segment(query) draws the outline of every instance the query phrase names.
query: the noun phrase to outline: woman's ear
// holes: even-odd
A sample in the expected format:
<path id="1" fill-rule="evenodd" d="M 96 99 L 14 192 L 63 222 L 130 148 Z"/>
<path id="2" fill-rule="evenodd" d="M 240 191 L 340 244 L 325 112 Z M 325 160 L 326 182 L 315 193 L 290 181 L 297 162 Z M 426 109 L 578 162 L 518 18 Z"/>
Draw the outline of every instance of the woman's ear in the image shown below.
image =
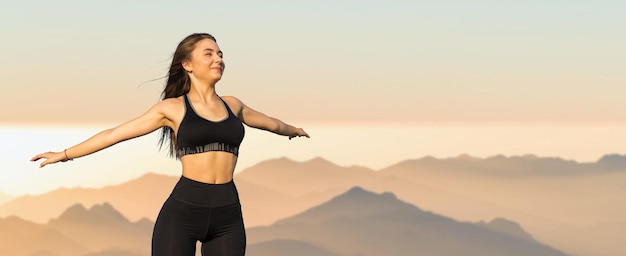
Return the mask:
<path id="1" fill-rule="evenodd" d="M 193 72 L 192 71 L 192 69 L 190 61 L 186 60 L 184 62 L 183 60 L 181 64 L 183 68 L 184 69 L 189 73 Z"/>

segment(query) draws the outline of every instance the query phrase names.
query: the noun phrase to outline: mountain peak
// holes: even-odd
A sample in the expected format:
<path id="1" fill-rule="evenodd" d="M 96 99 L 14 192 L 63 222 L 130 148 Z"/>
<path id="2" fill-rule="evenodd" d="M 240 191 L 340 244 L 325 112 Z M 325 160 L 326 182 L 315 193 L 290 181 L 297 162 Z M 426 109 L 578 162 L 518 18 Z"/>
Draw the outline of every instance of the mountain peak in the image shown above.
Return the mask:
<path id="1" fill-rule="evenodd" d="M 305 163 L 312 164 L 323 165 L 330 165 L 335 166 L 335 164 L 331 162 L 324 158 L 318 156 L 318 157 L 313 158 L 307 161 L 302 162 Z"/>
<path id="2" fill-rule="evenodd" d="M 477 158 L 472 156 L 468 154 L 462 154 L 458 156 L 457 155 L 456 159 L 469 161 L 473 161 L 480 160 L 480 158 Z"/>
<path id="3" fill-rule="evenodd" d="M 72 215 L 79 214 L 83 214 L 88 211 L 87 210 L 83 204 L 78 203 L 71 206 L 62 214 L 65 215 Z"/>
<path id="4" fill-rule="evenodd" d="M 496 218 L 488 223 L 482 222 L 477 223 L 478 225 L 488 229 L 515 237 L 516 237 L 531 241 L 534 241 L 534 238 L 529 234 L 516 222 L 512 221 L 502 218 Z"/>
<path id="5" fill-rule="evenodd" d="M 344 194 L 353 194 L 368 193 L 375 194 L 365 190 L 365 189 L 359 186 L 355 186 L 351 188 Z"/>
<path id="6" fill-rule="evenodd" d="M 393 193 L 389 192 L 384 192 L 380 194 L 377 194 L 373 192 L 366 190 L 359 186 L 354 186 L 342 195 L 339 196 L 341 196 L 348 199 L 361 198 L 380 198 L 378 199 L 397 201 L 401 202 Z"/>
<path id="7" fill-rule="evenodd" d="M 372 255 L 508 255 L 539 255 L 564 256 L 565 254 L 523 236 L 525 234 L 516 223 L 503 219 L 497 219 L 487 224 L 462 223 L 444 216 L 407 207 L 400 201 L 387 198 L 391 193 L 376 194 L 359 187 L 353 187 L 345 193 L 321 205 L 296 216 L 279 221 L 268 227 L 262 227 L 252 230 L 251 235 L 256 242 L 273 241 L 291 239 L 327 246 L 330 251 L 339 255 L 369 255 L 368 252 L 374 252 Z M 270 255 L 301 255 L 293 252 L 276 253 L 274 249 Z M 286 248 L 286 244 L 275 245 L 275 248 Z M 308 250 L 299 246 L 298 250 Z M 313 255 L 324 255 L 319 253 Z"/>
<path id="8" fill-rule="evenodd" d="M 104 223 L 115 222 L 123 222 L 125 223 L 129 221 L 119 212 L 112 207 L 109 203 L 106 202 L 101 204 L 97 204 L 93 206 L 88 210 L 81 204 L 75 204 L 70 207 L 57 218 L 49 221 L 52 222 L 74 222 L 72 223 L 80 222 L 100 222 Z"/>
<path id="9" fill-rule="evenodd" d="M 342 194 L 339 195 L 332 199 L 331 202 L 335 200 L 346 200 L 362 198 L 366 198 L 371 199 L 379 197 L 380 195 L 370 191 L 366 190 L 363 188 L 359 186 L 354 186 Z"/>
<path id="10" fill-rule="evenodd" d="M 349 190 L 325 203 L 290 218 L 279 221 L 279 223 L 299 222 L 310 223 L 318 223 L 333 219 L 347 217 L 360 217 L 376 215 L 389 212 L 394 212 L 407 210 L 421 213 L 422 211 L 416 207 L 400 200 L 392 193 L 388 192 L 378 194 L 366 190 L 358 186 L 356 186 L 349 189 Z"/>
<path id="11" fill-rule="evenodd" d="M 124 219 L 125 219 L 121 214 L 121 213 L 114 209 L 112 205 L 107 202 L 103 202 L 105 203 L 93 205 L 89 210 L 91 212 L 98 215 L 103 216 L 111 216 L 120 217 Z"/>
<path id="12" fill-rule="evenodd" d="M 626 168 L 626 155 L 614 154 L 607 154 L 597 161 L 597 165 L 598 164 L 605 166 L 615 168 Z"/>

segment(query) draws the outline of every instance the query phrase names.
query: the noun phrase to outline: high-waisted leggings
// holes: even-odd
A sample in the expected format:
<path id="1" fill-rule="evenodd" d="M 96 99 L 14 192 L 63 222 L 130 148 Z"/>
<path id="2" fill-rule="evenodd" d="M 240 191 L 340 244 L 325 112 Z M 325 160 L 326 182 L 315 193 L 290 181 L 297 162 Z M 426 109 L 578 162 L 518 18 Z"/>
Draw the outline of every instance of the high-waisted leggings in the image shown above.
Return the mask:
<path id="1" fill-rule="evenodd" d="M 197 240 L 202 243 L 201 251 L 203 256 L 237 256 L 245 254 L 246 238 L 240 203 L 237 190 L 233 181 L 223 184 L 208 184 L 189 179 L 183 176 L 177 183 L 169 197 L 165 202 L 159 214 L 154 227 L 152 242 L 152 256 L 195 256 Z"/>

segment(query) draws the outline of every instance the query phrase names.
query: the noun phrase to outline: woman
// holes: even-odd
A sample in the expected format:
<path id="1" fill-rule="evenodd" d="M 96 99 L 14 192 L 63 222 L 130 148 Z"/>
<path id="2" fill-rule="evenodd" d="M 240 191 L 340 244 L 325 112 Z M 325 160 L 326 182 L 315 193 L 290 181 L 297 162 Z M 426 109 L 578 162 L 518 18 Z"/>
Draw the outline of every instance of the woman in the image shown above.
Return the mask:
<path id="1" fill-rule="evenodd" d="M 45 159 L 39 166 L 66 161 L 93 153 L 122 141 L 144 135 L 161 128 L 162 132 L 160 145 L 169 140 L 169 153 L 180 159 L 182 166 L 182 176 L 161 209 L 154 227 L 152 242 L 152 255 L 185 256 L 195 254 L 197 240 L 202 242 L 202 255 L 220 256 L 244 255 L 246 242 L 245 232 L 237 190 L 232 180 L 237 159 L 239 146 L 244 136 L 244 128 L 242 124 L 290 137 L 310 136 L 301 128 L 297 128 L 250 108 L 235 97 L 218 97 L 214 85 L 221 79 L 224 69 L 223 54 L 212 35 L 204 33 L 190 35 L 180 42 L 174 54 L 162 100 L 141 116 L 111 129 L 105 130 L 82 142 L 61 152 L 47 152 L 33 157 L 31 161 Z"/>

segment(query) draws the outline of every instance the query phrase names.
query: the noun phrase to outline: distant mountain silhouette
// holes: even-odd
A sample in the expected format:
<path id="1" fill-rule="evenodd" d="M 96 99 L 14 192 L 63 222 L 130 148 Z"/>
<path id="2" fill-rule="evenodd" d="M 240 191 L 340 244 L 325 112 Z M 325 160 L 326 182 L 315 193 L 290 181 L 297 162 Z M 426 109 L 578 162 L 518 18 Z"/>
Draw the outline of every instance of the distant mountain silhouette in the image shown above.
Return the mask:
<path id="1" fill-rule="evenodd" d="M 318 157 L 304 162 L 297 162 L 287 158 L 280 158 L 265 161 L 239 172 L 235 177 L 235 181 L 239 189 L 246 222 L 250 225 L 268 225 L 281 218 L 290 216 L 326 201 L 349 188 L 359 184 L 368 184 L 374 182 L 378 179 L 377 173 L 370 169 L 355 166 L 349 167 L 342 167 Z"/>
<path id="2" fill-rule="evenodd" d="M 16 217 L 9 217 L 0 220 L 0 255 L 22 256 L 31 255 L 67 255 L 71 256 L 76 255 L 80 255 L 88 252 L 88 249 L 72 238 L 60 232 L 45 225 L 33 223 Z"/>
<path id="3" fill-rule="evenodd" d="M 326 249 L 338 255 L 386 256 L 401 255 L 498 255 L 521 256 L 532 255 L 536 256 L 549 255 L 561 256 L 565 254 L 540 243 L 505 232 L 470 223 L 461 222 L 423 210 L 399 200 L 391 193 L 376 194 L 355 186 L 345 193 L 336 197 L 329 201 L 295 216 L 279 221 L 271 226 L 251 228 L 248 233 L 249 243 L 253 245 L 288 239 L 297 240 Z M 278 246 L 273 250 L 280 251 Z"/>
<path id="4" fill-rule="evenodd" d="M 317 192 L 324 192 L 329 188 L 351 186 L 358 184 L 369 183 L 377 179 L 376 171 L 362 167 L 342 167 L 334 164 L 320 157 L 303 162 L 297 162 L 286 158 L 282 158 L 265 161 L 244 170 L 237 174 L 237 181 L 244 181 L 271 188 L 276 191 L 297 197 Z"/>
<path id="5" fill-rule="evenodd" d="M 626 155 L 613 154 L 609 154 L 604 156 L 599 160 L 598 159 L 597 165 L 598 165 L 606 169 L 618 171 L 626 171 Z"/>
<path id="6" fill-rule="evenodd" d="M 131 220 L 138 220 L 145 217 L 155 220 L 159 210 L 171 191 L 179 177 L 168 176 L 149 173 L 140 177 L 118 185 L 114 185 L 101 188 L 73 188 L 69 189 L 65 188 L 58 189 L 45 194 L 33 196 L 29 195 L 18 197 L 10 201 L 0 205 L 0 217 L 4 217 L 12 215 L 16 215 L 26 219 L 41 223 L 45 223 L 52 218 L 58 216 L 69 207 L 77 203 L 89 206 L 105 202 L 109 203 L 122 212 Z"/>
<path id="7" fill-rule="evenodd" d="M 489 229 L 512 236 L 532 241 L 535 241 L 533 237 L 529 234 L 524 231 L 518 223 L 501 218 L 497 218 L 487 223 L 482 221 L 476 224 L 485 228 Z"/>
<path id="8" fill-rule="evenodd" d="M 626 165 L 620 164 L 626 156 L 608 155 L 593 163 L 579 163 L 559 158 L 539 157 L 532 155 L 505 157 L 500 155 L 482 159 L 463 155 L 455 158 L 439 159 L 428 157 L 415 160 L 407 160 L 380 170 L 378 174 L 392 178 L 397 178 L 415 184 L 415 188 L 422 188 L 423 193 L 413 193 L 404 186 L 386 186 L 387 190 L 392 191 L 400 198 L 425 208 L 460 220 L 471 221 L 501 216 L 518 221 L 535 237 L 544 242 L 573 254 L 608 256 L 626 254 L 626 247 L 622 246 L 626 241 L 626 237 L 612 229 L 595 229 L 591 231 L 579 227 L 584 226 L 594 226 L 605 220 L 626 230 L 626 222 L 622 222 L 626 214 L 626 186 L 622 181 L 626 180 Z"/>
<path id="9" fill-rule="evenodd" d="M 15 217 L 0 219 L 0 255 L 25 256 L 37 255 L 87 256 L 133 256 L 149 254 L 152 228 L 154 224 L 144 220 L 134 223 L 130 222 L 107 203 L 87 209 L 80 205 L 75 205 L 69 208 L 58 218 L 52 220 L 47 224 L 38 224 Z"/>
<path id="10" fill-rule="evenodd" d="M 626 254 L 626 237 L 621 235 L 626 228 L 623 218 L 626 214 L 626 186 L 623 182 L 626 176 L 622 163 L 626 156 L 618 155 L 607 155 L 593 163 L 579 163 L 558 158 L 537 157 L 533 155 L 515 156 L 495 156 L 483 159 L 466 155 L 451 158 L 439 159 L 429 157 L 401 162 L 378 171 L 356 166 L 347 167 L 339 166 L 321 158 L 300 162 L 282 158 L 265 161 L 235 174 L 235 182 L 239 190 L 247 227 L 266 226 L 325 202 L 355 186 L 378 193 L 389 191 L 402 200 L 460 221 L 475 222 L 502 217 L 517 221 L 536 239 L 575 255 L 609 256 Z M 79 188 L 56 190 L 46 194 L 34 196 L 22 196 L 0 205 L 0 218 L 14 215 L 40 223 L 45 223 L 61 214 L 68 208 L 77 203 L 90 207 L 107 201 L 133 223 L 146 227 L 150 225 L 179 177 L 153 174 L 148 174 L 128 182 L 99 189 Z M 511 231 L 516 229 L 496 221 L 490 228 L 501 228 Z"/>
<path id="11" fill-rule="evenodd" d="M 66 235 L 74 238 L 86 246 L 92 251 L 96 251 L 115 247 L 139 249 L 144 249 L 151 243 L 151 235 L 153 224 L 148 225 L 143 221 L 132 223 L 116 210 L 109 203 L 104 203 L 100 205 L 94 205 L 91 209 L 87 209 L 83 206 L 79 204 L 68 208 L 62 215 L 55 219 L 49 221 L 48 226 L 58 230 Z"/>
<path id="12" fill-rule="evenodd" d="M 494 177 L 522 178 L 529 177 L 562 176 L 577 175 L 620 170 L 626 171 L 626 156 L 618 155 L 608 155 L 593 163 L 580 163 L 573 161 L 560 158 L 542 158 L 531 155 L 506 157 L 501 155 L 490 157 L 485 159 L 473 158 L 466 155 L 462 155 L 455 158 L 439 159 L 431 157 L 426 157 L 419 159 L 404 161 L 380 170 L 381 173 L 386 173 L 399 174 L 406 171 L 417 172 L 430 172 L 434 170 L 444 173 L 458 175 L 478 175 Z"/>

